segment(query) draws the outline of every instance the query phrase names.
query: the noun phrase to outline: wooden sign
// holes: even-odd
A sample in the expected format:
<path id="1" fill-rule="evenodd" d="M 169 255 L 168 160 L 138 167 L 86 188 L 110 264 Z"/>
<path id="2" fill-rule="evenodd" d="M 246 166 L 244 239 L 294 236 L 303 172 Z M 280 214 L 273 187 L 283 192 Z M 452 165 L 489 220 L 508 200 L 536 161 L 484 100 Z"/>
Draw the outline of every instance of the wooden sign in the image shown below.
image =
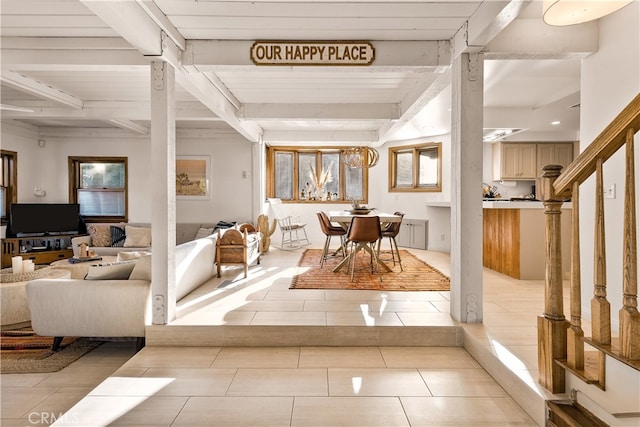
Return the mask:
<path id="1" fill-rule="evenodd" d="M 370 42 L 356 41 L 256 41 L 250 48 L 250 57 L 255 65 L 295 65 L 328 66 L 344 65 L 349 66 L 367 66 L 372 64 L 375 58 L 375 48 Z"/>

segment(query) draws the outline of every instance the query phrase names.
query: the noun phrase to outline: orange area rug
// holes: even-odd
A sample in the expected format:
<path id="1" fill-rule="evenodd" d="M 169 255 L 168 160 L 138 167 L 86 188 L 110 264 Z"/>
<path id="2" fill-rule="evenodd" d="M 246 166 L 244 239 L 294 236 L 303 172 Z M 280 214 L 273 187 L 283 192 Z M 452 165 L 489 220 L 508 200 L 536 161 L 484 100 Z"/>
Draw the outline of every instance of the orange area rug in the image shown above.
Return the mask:
<path id="1" fill-rule="evenodd" d="M 318 249 L 307 249 L 302 255 L 298 265 L 298 274 L 294 277 L 290 286 L 291 289 L 344 289 L 367 290 L 408 291 L 447 291 L 451 288 L 449 278 L 436 269 L 405 250 L 400 250 L 400 255 L 402 262 L 403 272 L 397 262 L 394 267 L 389 252 L 381 252 L 381 258 L 393 271 L 389 273 L 381 269 L 380 276 L 377 272 L 371 273 L 369 255 L 362 251 L 357 255 L 356 270 L 353 283 L 346 265 L 337 273 L 332 272 L 333 268 L 342 260 L 341 256 L 329 257 L 321 270 L 320 263 L 322 251 Z"/>

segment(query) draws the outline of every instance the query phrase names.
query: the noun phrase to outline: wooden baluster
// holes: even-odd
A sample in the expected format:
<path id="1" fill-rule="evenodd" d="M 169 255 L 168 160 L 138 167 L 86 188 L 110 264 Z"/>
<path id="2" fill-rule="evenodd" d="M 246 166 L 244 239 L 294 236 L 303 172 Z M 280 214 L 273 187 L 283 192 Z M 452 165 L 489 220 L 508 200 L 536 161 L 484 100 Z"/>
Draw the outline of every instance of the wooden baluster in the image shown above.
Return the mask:
<path id="1" fill-rule="evenodd" d="M 571 255 L 570 301 L 571 325 L 567 333 L 567 363 L 569 367 L 575 370 L 584 370 L 584 343 L 583 341 L 584 333 L 581 326 L 581 286 L 580 263 L 579 206 L 579 183 L 574 181 L 572 193 L 572 226 Z"/>
<path id="2" fill-rule="evenodd" d="M 545 212 L 546 263 L 545 276 L 545 312 L 538 317 L 538 380 L 545 388 L 553 393 L 563 393 L 565 389 L 565 373 L 563 368 L 554 362 L 555 359 L 567 359 L 567 330 L 569 323 L 566 319 L 563 312 L 563 292 L 561 254 L 561 210 L 562 202 L 553 189 L 553 183 L 560 174 L 562 166 L 558 165 L 548 165 L 543 167 L 542 182 L 542 190 Z"/>
<path id="3" fill-rule="evenodd" d="M 594 246 L 594 296 L 591 301 L 592 325 L 592 338 L 597 343 L 607 345 L 611 344 L 610 304 L 606 298 L 606 260 L 605 237 L 604 204 L 603 172 L 602 170 L 603 164 L 602 159 L 597 159 L 596 164 L 596 194 Z"/>
<path id="4" fill-rule="evenodd" d="M 624 221 L 623 274 L 623 307 L 619 310 L 620 332 L 620 350 L 623 357 L 635 360 L 640 359 L 640 315 L 637 309 L 637 252 L 636 229 L 635 177 L 634 154 L 634 129 L 629 129 L 626 135 L 626 167 L 624 213 Z"/>

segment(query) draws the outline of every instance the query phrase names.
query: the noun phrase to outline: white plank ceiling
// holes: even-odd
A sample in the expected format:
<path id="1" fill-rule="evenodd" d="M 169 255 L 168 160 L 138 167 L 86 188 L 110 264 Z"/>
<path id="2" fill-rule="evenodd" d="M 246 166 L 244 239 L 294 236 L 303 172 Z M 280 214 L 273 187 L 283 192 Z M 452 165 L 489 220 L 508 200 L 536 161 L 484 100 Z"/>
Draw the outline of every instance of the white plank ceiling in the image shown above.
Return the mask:
<path id="1" fill-rule="evenodd" d="M 2 120 L 16 120 L 42 127 L 122 127 L 141 133 L 149 132 L 150 120 L 150 62 L 161 56 L 171 61 L 170 52 L 161 49 L 160 34 L 166 32 L 176 45 L 176 91 L 178 128 L 213 128 L 228 132 L 232 129 L 252 141 L 262 138 L 269 143 L 279 144 L 356 142 L 376 145 L 393 139 L 408 139 L 448 132 L 449 106 L 442 96 L 447 85 L 450 59 L 462 50 L 460 41 L 488 42 L 513 20 L 540 21 L 539 1 L 448 1 L 281 0 L 277 1 L 137 0 L 114 1 L 94 0 L 2 0 L 0 5 L 2 80 L 1 88 Z M 578 109 L 568 107 L 579 103 L 579 55 L 572 54 L 571 46 L 563 46 L 565 54 L 525 59 L 530 53 L 488 51 L 485 72 L 486 127 L 519 127 L 535 133 L 554 132 L 575 137 L 578 129 Z M 372 67 L 259 67 L 250 63 L 248 46 L 257 40 L 365 40 L 382 46 Z M 511 123 L 500 119 L 503 108 L 523 113 Z M 563 121 L 562 129 L 549 127 L 550 118 Z"/>

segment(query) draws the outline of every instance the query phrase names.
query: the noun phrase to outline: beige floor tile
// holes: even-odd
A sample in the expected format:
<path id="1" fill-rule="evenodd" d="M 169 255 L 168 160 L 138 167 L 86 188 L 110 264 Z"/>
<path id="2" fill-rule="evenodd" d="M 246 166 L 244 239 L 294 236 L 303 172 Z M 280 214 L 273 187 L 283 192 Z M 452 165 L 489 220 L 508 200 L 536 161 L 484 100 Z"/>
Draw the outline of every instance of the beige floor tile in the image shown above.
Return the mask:
<path id="1" fill-rule="evenodd" d="M 300 354 L 299 367 L 304 368 L 323 368 L 340 367 L 347 368 L 351 367 L 368 368 L 384 368 L 385 364 L 378 347 L 300 347 Z"/>
<path id="2" fill-rule="evenodd" d="M 493 312 L 495 313 L 484 313 L 483 320 L 483 324 L 488 327 L 518 326 L 533 327 L 537 327 L 537 316 L 541 312 L 529 313 L 524 312 L 516 313 Z"/>
<path id="3" fill-rule="evenodd" d="M 433 396 L 447 396 L 470 397 L 474 396 L 483 397 L 504 397 L 508 395 L 499 385 L 484 369 L 449 369 L 429 370 L 421 369 L 420 373 Z"/>
<path id="4" fill-rule="evenodd" d="M 328 396 L 327 379 L 327 369 L 301 369 L 239 369 L 227 393 L 228 396 Z"/>
<path id="5" fill-rule="evenodd" d="M 436 369 L 445 369 L 449 368 L 456 369 L 477 368 L 481 366 L 461 347 L 381 347 L 381 352 L 388 368 L 413 368 Z"/>
<path id="6" fill-rule="evenodd" d="M 230 427 L 245 426 L 249 427 L 258 426 L 288 426 L 290 423 L 294 397 L 192 397 L 186 404 L 172 425 L 174 427 L 192 427 L 203 426 L 212 427 L 219 426 Z"/>
<path id="7" fill-rule="evenodd" d="M 519 346 L 515 346 L 511 345 L 507 347 L 511 352 L 521 360 L 525 362 L 530 369 L 537 369 L 538 360 L 538 356 L 537 345 Z"/>
<path id="8" fill-rule="evenodd" d="M 88 396 L 64 414 L 64 419 L 58 421 L 55 426 L 102 426 L 143 425 L 160 427 L 169 426 L 178 414 L 186 402 L 187 397 L 159 397 L 137 396 Z"/>
<path id="9" fill-rule="evenodd" d="M 32 409 L 39 405 L 44 401 L 55 393 L 59 389 L 56 387 L 5 387 L 3 384 L 0 404 L 1 414 L 2 418 L 17 418 L 26 417 Z"/>
<path id="10" fill-rule="evenodd" d="M 220 351 L 210 367 L 219 368 L 294 368 L 298 367 L 300 352 L 300 347 L 225 347 Z"/>
<path id="11" fill-rule="evenodd" d="M 92 387 L 60 387 L 52 394 L 33 408 L 30 410 L 31 419 L 42 419 L 46 413 L 47 414 L 58 416 L 65 413 L 88 394 L 92 391 Z M 44 414 L 41 416 L 37 415 L 39 414 Z"/>
<path id="12" fill-rule="evenodd" d="M 314 311 L 337 312 L 353 312 L 370 311 L 371 307 L 368 301 L 354 300 L 343 301 L 335 300 L 323 301 L 305 301 L 304 308 L 305 311 Z"/>
<path id="13" fill-rule="evenodd" d="M 258 312 L 252 321 L 251 325 L 307 325 L 326 326 L 326 316 L 324 312 L 290 312 L 286 313 L 280 312 Z"/>
<path id="14" fill-rule="evenodd" d="M 133 358 L 123 366 L 128 368 L 135 367 L 209 367 L 220 350 L 220 347 L 145 347 Z"/>
<path id="15" fill-rule="evenodd" d="M 255 316 L 255 311 L 234 311 L 230 312 L 218 310 L 214 311 L 208 311 L 204 309 L 183 316 L 172 322 L 172 325 L 195 325 L 199 324 L 210 325 L 249 325 Z"/>
<path id="16" fill-rule="evenodd" d="M 393 312 L 385 313 L 381 315 L 377 313 L 367 312 L 326 312 L 327 321 L 327 325 L 334 326 L 404 326 L 397 314 Z"/>
<path id="17" fill-rule="evenodd" d="M 398 316 L 405 326 L 455 326 L 460 324 L 452 318 L 448 312 L 444 312 L 440 313 L 436 312 L 428 313 L 420 313 L 412 312 L 408 313 L 402 312 L 397 312 Z"/>
<path id="18" fill-rule="evenodd" d="M 287 289 L 285 290 L 279 290 L 275 291 L 271 289 L 265 297 L 265 300 L 270 301 L 272 300 L 281 301 L 285 300 L 320 301 L 324 300 L 324 290 L 318 290 L 292 289 L 294 290 Z"/>
<path id="19" fill-rule="evenodd" d="M 40 383 L 51 374 L 45 373 L 26 373 L 24 374 L 2 374 L 0 378 L 0 382 L 3 389 L 6 387 L 31 387 L 35 386 Z"/>
<path id="20" fill-rule="evenodd" d="M 391 426 L 398 427 L 409 425 L 400 402 L 397 397 L 363 397 L 359 398 L 351 397 L 296 397 L 294 404 L 291 426 L 320 426 L 327 427 L 338 426 L 361 427 L 387 427 Z"/>
<path id="21" fill-rule="evenodd" d="M 384 368 L 380 369 L 370 368 L 330 368 L 328 372 L 329 376 L 329 396 L 336 396 L 418 396 L 430 396 L 431 394 L 417 369 L 390 369 Z"/>
<path id="22" fill-rule="evenodd" d="M 236 369 L 197 368 L 149 368 L 142 377 L 112 377 L 106 380 L 92 391 L 90 395 L 97 396 L 101 395 L 116 396 L 122 395 L 141 396 L 224 396 L 236 372 Z"/>
<path id="23" fill-rule="evenodd" d="M 489 426 L 493 427 L 504 426 L 536 426 L 535 422 L 527 416 L 525 412 L 509 398 L 461 397 L 400 397 L 403 407 L 412 426 Z"/>
<path id="24" fill-rule="evenodd" d="M 274 312 L 298 312 L 303 310 L 304 306 L 304 300 L 262 300 L 258 301 L 250 301 L 234 310 L 238 311 Z"/>
<path id="25" fill-rule="evenodd" d="M 42 386 L 46 387 L 83 386 L 92 386 L 107 378 L 117 370 L 119 366 L 116 364 L 83 363 L 77 364 L 75 363 L 60 371 L 52 373 L 37 386 Z"/>

